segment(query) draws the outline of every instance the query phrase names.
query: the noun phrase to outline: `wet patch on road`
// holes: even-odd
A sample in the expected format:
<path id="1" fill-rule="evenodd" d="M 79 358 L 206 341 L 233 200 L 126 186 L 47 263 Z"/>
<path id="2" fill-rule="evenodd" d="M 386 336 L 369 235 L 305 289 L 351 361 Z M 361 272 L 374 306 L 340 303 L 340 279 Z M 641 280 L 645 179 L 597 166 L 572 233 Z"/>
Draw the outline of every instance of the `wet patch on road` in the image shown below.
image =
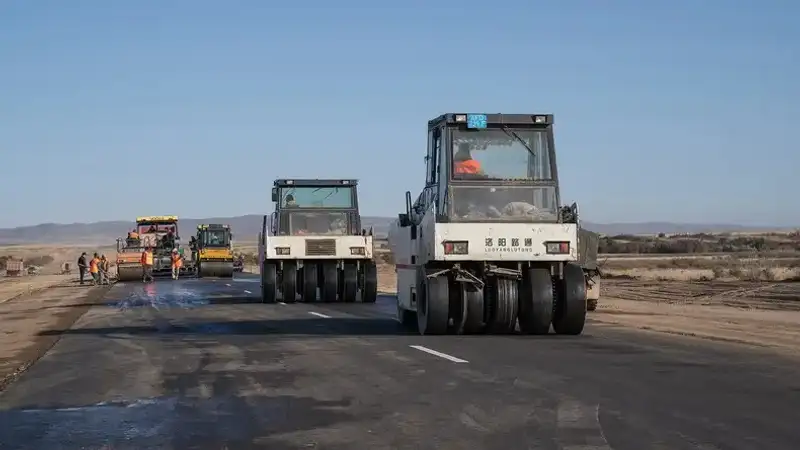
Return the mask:
<path id="1" fill-rule="evenodd" d="M 111 301 L 106 303 L 107 306 L 113 306 L 119 309 L 123 310 L 141 307 L 151 307 L 155 309 L 170 308 L 181 308 L 186 309 L 194 307 L 208 305 L 209 301 L 205 296 L 195 290 L 185 287 L 181 284 L 175 283 L 149 283 L 139 286 L 133 286 L 127 291 L 122 299 Z"/>
<path id="2" fill-rule="evenodd" d="M 106 302 L 105 306 L 116 308 L 123 311 L 138 308 L 152 308 L 156 310 L 169 309 L 188 309 L 217 304 L 232 303 L 250 303 L 258 300 L 246 292 L 233 290 L 225 285 L 190 283 L 183 281 L 168 281 L 134 285 L 120 286 L 120 291 L 111 291 L 110 300 Z"/>
<path id="3" fill-rule="evenodd" d="M 350 401 L 320 401 L 309 398 L 286 396 L 244 398 L 230 397 L 195 398 L 170 397 L 52 409 L 27 409 L 0 411 L 0 433 L 3 437 L 0 449 L 81 449 L 85 448 L 132 449 L 154 448 L 167 449 L 208 448 L 241 448 L 249 447 L 255 440 L 267 438 L 276 434 L 326 427 L 353 419 L 343 411 L 350 406 Z"/>

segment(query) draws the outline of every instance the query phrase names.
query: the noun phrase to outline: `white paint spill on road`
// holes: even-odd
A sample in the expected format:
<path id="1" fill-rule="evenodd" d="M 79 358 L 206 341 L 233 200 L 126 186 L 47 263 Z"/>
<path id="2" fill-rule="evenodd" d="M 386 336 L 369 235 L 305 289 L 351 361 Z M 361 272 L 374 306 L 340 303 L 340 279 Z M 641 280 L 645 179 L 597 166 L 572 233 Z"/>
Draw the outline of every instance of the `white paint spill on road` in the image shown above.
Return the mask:
<path id="1" fill-rule="evenodd" d="M 423 346 L 415 345 L 410 345 L 410 347 L 420 351 L 425 352 L 456 363 L 468 363 L 468 361 L 463 359 L 458 358 L 454 356 L 443 353 Z"/>
<path id="2" fill-rule="evenodd" d="M 230 287 L 232 286 L 230 283 L 226 283 L 225 286 Z"/>
<path id="3" fill-rule="evenodd" d="M 286 303 L 284 302 L 278 302 L 280 305 L 284 305 L 285 307 Z"/>
<path id="4" fill-rule="evenodd" d="M 332 317 L 324 314 L 323 314 L 311 311 L 309 314 L 322 318 L 330 318 Z"/>
<path id="5" fill-rule="evenodd" d="M 252 294 L 252 292 L 248 290 L 244 290 L 244 292 L 248 294 Z"/>

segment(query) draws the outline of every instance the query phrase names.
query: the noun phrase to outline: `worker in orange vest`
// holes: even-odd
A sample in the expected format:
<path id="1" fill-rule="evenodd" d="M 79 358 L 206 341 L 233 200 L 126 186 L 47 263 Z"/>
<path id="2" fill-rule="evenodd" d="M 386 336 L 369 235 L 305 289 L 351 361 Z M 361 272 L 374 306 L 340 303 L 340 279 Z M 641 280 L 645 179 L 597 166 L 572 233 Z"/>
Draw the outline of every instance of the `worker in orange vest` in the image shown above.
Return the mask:
<path id="1" fill-rule="evenodd" d="M 100 260 L 98 254 L 94 253 L 93 257 L 90 262 L 90 271 L 93 281 L 93 285 L 97 285 L 100 284 L 100 279 L 99 268 Z"/>
<path id="2" fill-rule="evenodd" d="M 143 270 L 143 282 L 153 281 L 152 271 L 153 269 L 153 256 L 152 249 L 148 247 L 142 253 L 141 258 L 141 262 Z"/>
<path id="3" fill-rule="evenodd" d="M 180 269 L 182 266 L 182 257 L 179 253 L 177 249 L 173 249 L 171 258 L 172 264 L 172 279 L 177 280 L 179 275 Z"/>
<path id="4" fill-rule="evenodd" d="M 454 164 L 454 174 L 483 174 L 480 163 L 472 158 L 468 142 L 459 144 L 457 153 L 453 156 Z"/>

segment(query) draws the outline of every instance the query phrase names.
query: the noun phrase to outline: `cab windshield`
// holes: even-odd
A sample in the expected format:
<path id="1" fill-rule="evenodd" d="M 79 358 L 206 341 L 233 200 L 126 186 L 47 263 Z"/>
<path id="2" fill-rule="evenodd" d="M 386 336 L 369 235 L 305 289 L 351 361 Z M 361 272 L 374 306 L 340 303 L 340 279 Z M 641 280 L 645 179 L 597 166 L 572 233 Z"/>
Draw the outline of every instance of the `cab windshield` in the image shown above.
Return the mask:
<path id="1" fill-rule="evenodd" d="M 319 187 L 309 186 L 299 186 L 297 187 L 284 187 L 280 188 L 280 206 L 283 208 L 321 208 L 348 209 L 354 207 L 353 195 L 353 186 L 323 186 Z"/>
<path id="2" fill-rule="evenodd" d="M 137 225 L 137 231 L 140 235 L 143 234 L 165 234 L 171 231 L 177 235 L 177 227 L 175 223 L 141 223 Z"/>
<path id="3" fill-rule="evenodd" d="M 451 185 L 449 189 L 450 216 L 453 221 L 461 221 L 465 222 L 486 220 L 516 222 L 554 222 L 558 220 L 558 211 L 556 199 L 556 188 L 552 186 L 465 186 Z"/>
<path id="4" fill-rule="evenodd" d="M 513 128 L 512 127 L 483 129 L 474 131 L 457 129 L 453 131 L 452 147 L 453 179 L 466 179 L 477 180 L 484 179 L 541 181 L 553 179 L 549 133 L 549 129 Z"/>
<path id="5" fill-rule="evenodd" d="M 224 229 L 214 230 L 209 229 L 202 232 L 202 241 L 201 243 L 203 247 L 227 247 L 230 242 L 230 237 L 228 231 Z"/>
<path id="6" fill-rule="evenodd" d="M 323 235 L 340 236 L 348 234 L 349 225 L 348 220 L 348 214 L 344 212 L 310 212 L 292 212 L 288 213 L 289 234 L 294 235 Z"/>

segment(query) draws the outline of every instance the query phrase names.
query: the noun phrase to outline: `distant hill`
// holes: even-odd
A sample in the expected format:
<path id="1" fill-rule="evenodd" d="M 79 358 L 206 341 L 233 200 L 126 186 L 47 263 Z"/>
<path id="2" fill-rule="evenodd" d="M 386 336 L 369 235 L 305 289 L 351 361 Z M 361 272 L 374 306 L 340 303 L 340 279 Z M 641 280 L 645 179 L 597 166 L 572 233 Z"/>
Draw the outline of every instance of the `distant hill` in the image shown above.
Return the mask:
<path id="1" fill-rule="evenodd" d="M 49 223 L 22 227 L 0 229 L 0 245 L 60 243 L 113 244 L 117 238 L 122 236 L 133 227 L 132 221 L 107 221 L 103 222 L 64 224 Z M 769 227 L 752 227 L 730 224 L 687 224 L 663 222 L 628 223 L 615 223 L 605 224 L 582 222 L 583 227 L 599 233 L 610 235 L 624 234 L 691 233 L 714 232 L 783 231 L 791 228 Z M 246 215 L 234 217 L 217 217 L 198 219 L 180 219 L 179 226 L 185 236 L 187 231 L 196 229 L 197 225 L 203 223 L 222 223 L 231 225 L 236 240 L 254 240 L 261 229 L 262 215 Z M 386 236 L 389 225 L 394 218 L 365 216 L 361 219 L 365 228 L 374 227 L 376 234 Z"/>

